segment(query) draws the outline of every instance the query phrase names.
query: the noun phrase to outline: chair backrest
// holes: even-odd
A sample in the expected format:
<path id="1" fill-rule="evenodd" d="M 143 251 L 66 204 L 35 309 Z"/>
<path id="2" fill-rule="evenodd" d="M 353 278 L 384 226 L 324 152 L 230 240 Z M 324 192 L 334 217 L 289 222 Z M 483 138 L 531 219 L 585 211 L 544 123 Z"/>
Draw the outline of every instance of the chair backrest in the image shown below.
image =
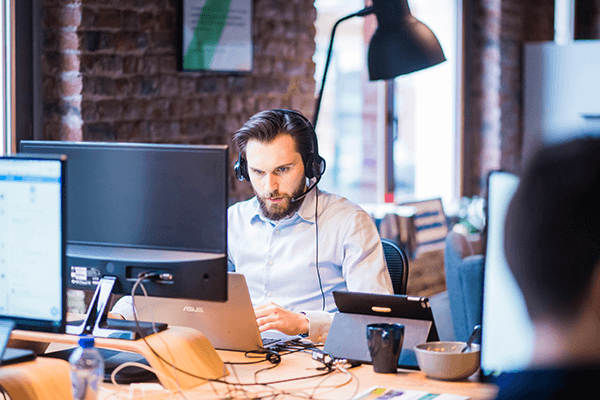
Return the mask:
<path id="1" fill-rule="evenodd" d="M 402 248 L 398 246 L 398 244 L 391 240 L 382 238 L 381 240 L 384 252 L 386 262 L 393 286 L 394 294 L 399 295 L 406 295 L 408 272 L 409 272 L 408 263 L 408 257 Z"/>
<path id="2" fill-rule="evenodd" d="M 445 240 L 444 264 L 447 290 L 456 340 L 463 341 L 467 340 L 475 325 L 481 324 L 482 286 L 484 258 L 483 254 L 474 254 L 473 246 L 464 236 L 451 230 Z"/>

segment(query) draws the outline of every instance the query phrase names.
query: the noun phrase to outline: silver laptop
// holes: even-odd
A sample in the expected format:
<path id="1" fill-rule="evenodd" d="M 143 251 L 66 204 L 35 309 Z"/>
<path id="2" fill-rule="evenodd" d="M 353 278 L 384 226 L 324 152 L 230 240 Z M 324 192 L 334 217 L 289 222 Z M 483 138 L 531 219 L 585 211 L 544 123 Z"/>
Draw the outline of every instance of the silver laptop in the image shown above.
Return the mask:
<path id="1" fill-rule="evenodd" d="M 209 301 L 136 296 L 135 301 L 139 321 L 150 321 L 163 322 L 173 326 L 184 326 L 193 328 L 205 335 L 216 349 L 243 351 L 261 351 L 269 347 L 297 338 L 297 336 L 287 336 L 280 332 L 271 330 L 260 334 L 245 278 L 242 274 L 229 272 L 228 277 L 228 300 L 224 302 L 213 302 Z"/>

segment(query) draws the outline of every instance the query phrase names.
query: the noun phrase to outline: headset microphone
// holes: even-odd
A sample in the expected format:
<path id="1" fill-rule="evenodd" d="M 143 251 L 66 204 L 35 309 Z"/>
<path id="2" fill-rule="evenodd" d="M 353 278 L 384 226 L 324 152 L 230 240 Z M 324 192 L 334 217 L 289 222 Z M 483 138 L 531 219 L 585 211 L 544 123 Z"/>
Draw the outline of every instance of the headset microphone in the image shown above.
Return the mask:
<path id="1" fill-rule="evenodd" d="M 300 196 L 291 198 L 291 202 L 296 202 L 302 199 L 308 195 L 310 191 L 314 189 L 316 187 L 320 180 L 320 176 L 319 179 L 318 179 L 301 195 Z"/>

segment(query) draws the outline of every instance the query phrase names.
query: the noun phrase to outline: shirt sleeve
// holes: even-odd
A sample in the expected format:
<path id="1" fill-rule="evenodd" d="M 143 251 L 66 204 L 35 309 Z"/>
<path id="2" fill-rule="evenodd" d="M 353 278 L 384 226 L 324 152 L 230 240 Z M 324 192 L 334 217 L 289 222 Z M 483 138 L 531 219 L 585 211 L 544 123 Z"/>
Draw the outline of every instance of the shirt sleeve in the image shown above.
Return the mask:
<path id="1" fill-rule="evenodd" d="M 131 296 L 124 296 L 118 300 L 113 307 L 110 312 L 112 313 L 119 314 L 126 319 L 133 319 L 133 304 Z"/>
<path id="2" fill-rule="evenodd" d="M 374 223 L 369 215 L 362 209 L 352 214 L 342 228 L 343 242 L 343 253 L 342 272 L 349 291 L 383 294 L 393 294 L 393 288 L 390 276 L 385 261 L 381 240 Z"/>
<path id="3" fill-rule="evenodd" d="M 325 311 L 302 311 L 307 317 L 309 321 L 309 328 L 308 339 L 315 344 L 320 343 L 324 343 L 333 320 L 333 314 Z"/>
<path id="4" fill-rule="evenodd" d="M 362 210 L 358 210 L 350 215 L 341 229 L 343 257 L 342 266 L 342 271 L 348 290 L 360 292 L 384 294 L 393 294 L 393 289 L 391 279 L 385 263 L 384 255 L 380 237 L 370 216 Z M 314 311 L 302 311 L 307 317 L 309 321 L 309 332 L 308 339 L 314 343 L 320 343 L 325 342 L 334 317 L 334 312 Z"/>

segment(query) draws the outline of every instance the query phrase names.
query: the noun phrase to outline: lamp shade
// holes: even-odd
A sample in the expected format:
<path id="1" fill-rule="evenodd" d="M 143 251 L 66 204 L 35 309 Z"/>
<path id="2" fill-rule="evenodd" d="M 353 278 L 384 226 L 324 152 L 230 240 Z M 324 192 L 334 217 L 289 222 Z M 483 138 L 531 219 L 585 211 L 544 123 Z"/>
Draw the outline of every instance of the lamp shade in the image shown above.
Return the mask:
<path id="1" fill-rule="evenodd" d="M 373 6 L 378 22 L 378 26 L 371 39 L 368 51 L 368 63 L 369 77 L 370 81 L 391 79 L 401 75 L 421 70 L 440 63 L 446 60 L 440 44 L 431 30 L 411 15 L 407 0 L 373 0 Z"/>

